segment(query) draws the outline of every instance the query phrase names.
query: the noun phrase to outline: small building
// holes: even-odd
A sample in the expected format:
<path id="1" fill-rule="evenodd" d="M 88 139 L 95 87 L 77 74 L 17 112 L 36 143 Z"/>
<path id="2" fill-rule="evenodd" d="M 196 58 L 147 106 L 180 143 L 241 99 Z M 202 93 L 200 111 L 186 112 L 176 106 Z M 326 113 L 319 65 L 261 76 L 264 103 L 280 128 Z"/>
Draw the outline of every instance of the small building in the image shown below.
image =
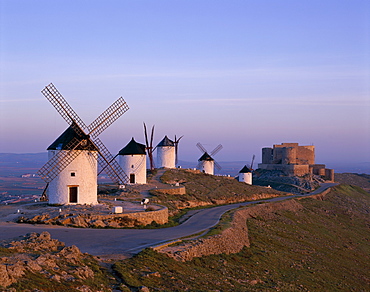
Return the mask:
<path id="1" fill-rule="evenodd" d="M 156 146 L 157 154 L 157 162 L 158 168 L 176 168 L 176 154 L 175 143 L 166 136 L 165 136 L 161 142 Z"/>
<path id="2" fill-rule="evenodd" d="M 198 159 L 199 165 L 199 170 L 207 174 L 214 175 L 214 159 L 206 152 Z"/>
<path id="3" fill-rule="evenodd" d="M 239 172 L 239 174 L 238 178 L 239 182 L 243 182 L 248 184 L 251 185 L 252 185 L 252 170 L 250 169 L 245 165 Z"/>
<path id="4" fill-rule="evenodd" d="M 130 142 L 123 148 L 118 152 L 119 158 L 119 163 L 122 169 L 129 177 L 129 184 L 146 184 L 146 146 L 137 142 L 132 138 Z"/>
<path id="5" fill-rule="evenodd" d="M 74 130 L 77 125 L 71 125 L 47 148 L 48 152 L 49 160 L 55 155 L 60 155 L 61 151 L 65 156 L 74 157 L 70 163 L 68 159 L 63 159 L 61 163 L 66 163 L 60 167 L 64 169 L 48 184 L 47 192 L 49 204 L 67 205 L 70 204 L 97 204 L 97 164 L 98 150 L 88 137 L 82 133 L 78 133 Z M 69 149 L 71 140 L 79 141 L 78 145 L 74 150 Z"/>

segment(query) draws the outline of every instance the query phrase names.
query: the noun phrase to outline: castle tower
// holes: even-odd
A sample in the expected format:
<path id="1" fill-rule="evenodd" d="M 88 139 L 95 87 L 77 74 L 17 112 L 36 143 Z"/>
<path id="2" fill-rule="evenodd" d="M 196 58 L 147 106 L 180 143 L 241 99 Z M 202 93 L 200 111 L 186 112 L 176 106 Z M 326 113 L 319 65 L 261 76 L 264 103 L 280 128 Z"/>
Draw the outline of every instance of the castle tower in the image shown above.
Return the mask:
<path id="1" fill-rule="evenodd" d="M 248 184 L 251 185 L 252 185 L 252 171 L 246 166 L 244 166 L 239 172 L 239 176 L 238 178 L 239 182 L 243 182 Z"/>
<path id="2" fill-rule="evenodd" d="M 297 157 L 296 159 L 297 153 L 297 148 L 293 147 L 283 147 L 285 148 L 281 148 L 282 157 L 281 159 L 281 163 L 286 165 L 293 164 L 297 164 Z"/>
<path id="3" fill-rule="evenodd" d="M 119 158 L 119 163 L 122 169 L 129 177 L 129 184 L 146 184 L 146 154 L 145 150 L 146 146 L 142 144 L 138 143 L 133 139 L 123 148 L 118 152 Z"/>
<path id="4" fill-rule="evenodd" d="M 174 168 L 176 167 L 175 163 L 176 163 L 175 143 L 166 136 L 165 136 L 163 140 L 156 146 L 157 150 L 157 160 L 158 168 Z"/>
<path id="5" fill-rule="evenodd" d="M 214 159 L 206 152 L 198 159 L 199 163 L 199 169 L 204 173 L 213 175 L 214 173 Z"/>
<path id="6" fill-rule="evenodd" d="M 48 152 L 49 160 L 55 155 L 61 152 L 70 153 L 67 155 L 76 156 L 49 184 L 47 191 L 49 202 L 49 204 L 57 204 L 61 205 L 72 204 L 97 204 L 97 158 L 98 154 L 96 146 L 86 137 L 82 134 L 77 134 L 72 125 L 70 126 L 47 148 Z M 69 150 L 65 147 L 74 139 L 78 139 L 80 142 L 79 146 L 75 149 Z"/>

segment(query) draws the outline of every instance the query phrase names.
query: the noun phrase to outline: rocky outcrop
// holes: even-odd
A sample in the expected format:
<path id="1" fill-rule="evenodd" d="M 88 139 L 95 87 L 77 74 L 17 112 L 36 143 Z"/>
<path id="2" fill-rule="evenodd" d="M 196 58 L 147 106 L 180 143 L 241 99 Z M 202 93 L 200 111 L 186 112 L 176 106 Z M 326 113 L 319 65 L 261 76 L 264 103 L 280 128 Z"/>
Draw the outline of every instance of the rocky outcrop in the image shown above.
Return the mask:
<path id="1" fill-rule="evenodd" d="M 136 212 L 121 214 L 116 214 L 100 215 L 88 213 L 73 213 L 69 212 L 60 214 L 52 213 L 46 213 L 39 215 L 29 217 L 25 215 L 18 218 L 17 223 L 44 224 L 51 224 L 68 226 L 72 227 L 95 228 L 120 228 L 150 225 L 153 221 L 159 224 L 164 224 L 168 222 L 168 208 L 160 206 L 162 208 L 151 211 L 143 212 Z"/>
<path id="2" fill-rule="evenodd" d="M 278 210 L 288 210 L 296 212 L 302 209 L 303 207 L 300 203 L 295 200 L 282 201 L 284 202 L 262 204 L 237 210 L 233 216 L 232 222 L 230 227 L 226 229 L 220 234 L 187 242 L 176 246 L 169 246 L 162 248 L 158 248 L 159 251 L 172 257 L 179 261 L 187 261 L 197 257 L 208 255 L 225 253 L 227 254 L 239 252 L 243 247 L 249 247 L 250 244 L 248 234 L 247 219 L 259 216 L 267 217 L 274 212 Z"/>
<path id="3" fill-rule="evenodd" d="M 79 281 L 94 278 L 94 271 L 86 264 L 86 260 L 91 256 L 81 253 L 79 249 L 75 246 L 66 247 L 62 242 L 51 238 L 49 232 L 44 232 L 40 234 L 34 233 L 28 234 L 20 240 L 2 243 L 1 249 L 0 266 L 0 287 L 7 287 L 16 282 L 23 277 L 32 273 L 37 273 L 41 274 L 52 281 L 62 282 L 63 281 Z"/>

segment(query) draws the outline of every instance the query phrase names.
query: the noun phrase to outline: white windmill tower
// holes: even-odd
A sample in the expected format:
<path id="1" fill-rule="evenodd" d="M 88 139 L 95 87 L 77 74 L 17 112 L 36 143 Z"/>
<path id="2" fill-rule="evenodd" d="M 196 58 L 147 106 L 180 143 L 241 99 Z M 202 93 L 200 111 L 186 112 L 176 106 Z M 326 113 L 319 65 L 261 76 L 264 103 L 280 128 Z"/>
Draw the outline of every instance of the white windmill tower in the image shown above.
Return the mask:
<path id="1" fill-rule="evenodd" d="M 47 184 L 43 195 L 47 193 L 48 199 L 50 204 L 97 204 L 97 161 L 101 167 L 110 177 L 112 181 L 120 185 L 125 184 L 128 180 L 127 176 L 101 141 L 97 136 L 112 124 L 117 119 L 128 110 L 128 106 L 122 97 L 115 102 L 87 127 L 84 123 L 69 105 L 52 83 L 41 90 L 44 95 L 67 122 L 71 126 L 48 147 L 49 155 L 49 160 L 38 172 L 39 175 Z"/>
<path id="2" fill-rule="evenodd" d="M 211 157 L 213 156 L 220 151 L 223 147 L 220 143 L 209 155 L 206 149 L 199 143 L 195 144 L 200 150 L 203 154 L 198 160 L 198 164 L 197 168 L 203 172 L 209 174 L 213 175 L 214 173 L 214 168 L 216 165 L 216 168 L 221 169 L 221 166 Z"/>
<path id="3" fill-rule="evenodd" d="M 253 164 L 255 157 L 255 155 L 253 155 L 252 160 L 250 167 L 246 167 L 248 166 L 246 165 L 239 171 L 239 175 L 238 178 L 239 182 L 243 182 L 248 184 L 251 185 L 252 185 L 252 179 L 253 173 L 252 175 L 253 168 Z"/>
<path id="4" fill-rule="evenodd" d="M 119 163 L 124 172 L 129 176 L 129 184 L 146 184 L 146 146 L 137 142 L 133 139 L 123 148 L 118 152 L 119 158 Z"/>
<path id="5" fill-rule="evenodd" d="M 176 166 L 176 149 L 174 141 L 170 140 L 166 135 L 161 142 L 156 146 L 157 154 L 157 160 L 158 168 L 175 168 Z"/>

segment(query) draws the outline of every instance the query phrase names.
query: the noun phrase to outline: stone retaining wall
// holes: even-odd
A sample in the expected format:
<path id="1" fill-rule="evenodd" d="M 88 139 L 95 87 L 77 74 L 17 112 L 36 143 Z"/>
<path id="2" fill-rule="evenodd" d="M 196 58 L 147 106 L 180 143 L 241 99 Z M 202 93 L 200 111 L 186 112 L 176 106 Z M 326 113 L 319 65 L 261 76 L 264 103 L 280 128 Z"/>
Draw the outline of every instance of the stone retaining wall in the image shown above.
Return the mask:
<path id="1" fill-rule="evenodd" d="M 197 257 L 208 255 L 225 253 L 227 254 L 240 252 L 243 247 L 249 247 L 250 243 L 248 234 L 247 219 L 259 216 L 263 216 L 265 217 L 277 210 L 284 210 L 297 211 L 302 209 L 303 207 L 300 203 L 295 200 L 282 201 L 284 202 L 267 203 L 245 208 L 235 211 L 231 225 L 228 229 L 224 230 L 221 234 L 206 238 L 202 238 L 175 246 L 169 246 L 161 249 L 157 248 L 158 251 L 166 254 L 174 258 L 179 261 L 187 261 Z"/>
<path id="2" fill-rule="evenodd" d="M 134 219 L 138 221 L 143 225 L 147 225 L 152 223 L 152 221 L 154 221 L 159 224 L 164 224 L 168 222 L 168 208 L 166 207 L 162 207 L 162 209 L 151 211 L 143 212 L 131 213 L 121 214 L 131 219 Z"/>
<path id="3" fill-rule="evenodd" d="M 175 195 L 182 195 L 186 194 L 186 191 L 185 186 L 183 186 L 175 187 L 177 186 L 170 188 L 166 188 L 160 189 L 162 188 L 155 189 L 155 190 L 160 192 L 164 194 Z"/>

